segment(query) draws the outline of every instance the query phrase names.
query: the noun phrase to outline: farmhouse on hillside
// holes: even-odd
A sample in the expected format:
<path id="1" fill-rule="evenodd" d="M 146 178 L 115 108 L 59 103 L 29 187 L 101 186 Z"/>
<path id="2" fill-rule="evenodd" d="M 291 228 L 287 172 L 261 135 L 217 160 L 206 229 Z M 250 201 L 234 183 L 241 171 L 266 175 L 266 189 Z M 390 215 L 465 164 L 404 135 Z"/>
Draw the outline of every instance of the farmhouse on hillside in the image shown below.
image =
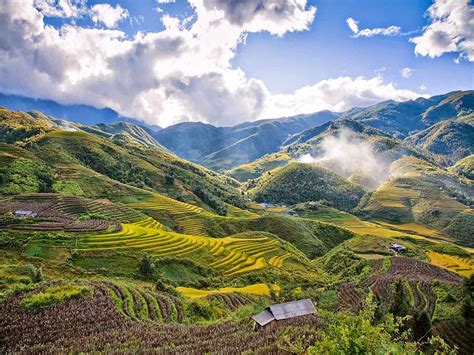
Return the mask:
<path id="1" fill-rule="evenodd" d="M 404 246 L 396 243 L 392 243 L 389 247 L 389 249 L 390 249 L 395 252 L 397 253 L 401 251 L 402 250 L 407 249 Z"/>
<path id="2" fill-rule="evenodd" d="M 15 217 L 18 218 L 33 218 L 37 216 L 37 212 L 33 211 L 22 210 L 18 210 L 16 211 L 15 212 Z"/>
<path id="3" fill-rule="evenodd" d="M 260 313 L 252 317 L 252 318 L 259 326 L 263 327 L 270 323 L 274 321 L 278 321 L 297 317 L 306 315 L 315 314 L 316 310 L 313 302 L 309 299 L 303 299 L 305 300 L 293 301 L 280 304 L 272 305 L 268 307 Z"/>

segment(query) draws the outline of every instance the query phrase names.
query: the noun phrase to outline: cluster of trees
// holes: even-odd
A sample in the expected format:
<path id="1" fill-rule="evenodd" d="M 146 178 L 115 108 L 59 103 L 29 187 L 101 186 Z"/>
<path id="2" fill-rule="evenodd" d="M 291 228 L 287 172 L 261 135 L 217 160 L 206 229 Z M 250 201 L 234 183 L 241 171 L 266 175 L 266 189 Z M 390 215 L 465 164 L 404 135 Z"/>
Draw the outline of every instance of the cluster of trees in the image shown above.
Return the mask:
<path id="1" fill-rule="evenodd" d="M 198 186 L 193 189 L 193 193 L 198 197 L 207 205 L 213 209 L 216 213 L 224 217 L 227 213 L 227 206 L 221 201 L 217 198 L 215 197 L 206 190 L 200 186 Z"/>
<path id="2" fill-rule="evenodd" d="M 332 206 L 341 210 L 349 211 L 355 207 L 365 192 L 362 188 L 351 183 L 338 175 L 327 169 L 306 164 L 293 163 L 267 178 L 256 189 L 254 197 L 257 202 L 265 202 L 289 204 L 295 204 L 308 201 L 315 201 L 324 200 Z"/>
<path id="3" fill-rule="evenodd" d="M 309 354 L 332 354 L 341 353 L 354 354 L 417 353 L 417 350 L 422 350 L 428 353 L 437 353 L 450 354 L 454 353 L 444 341 L 438 337 L 432 337 L 426 336 L 429 322 L 422 314 L 414 317 L 410 315 L 400 316 L 406 312 L 405 296 L 399 293 L 397 297 L 401 297 L 403 305 L 393 310 L 399 314 L 395 315 L 389 314 L 381 321 L 377 321 L 377 304 L 370 293 L 361 311 L 356 315 L 344 312 L 324 312 L 325 325 L 316 331 L 317 342 L 307 350 Z M 407 323 L 414 325 L 413 330 L 407 328 Z"/>
<path id="4" fill-rule="evenodd" d="M 86 165 L 92 169 L 113 179 L 121 182 L 127 184 L 141 188 L 149 187 L 153 187 L 153 181 L 151 173 L 147 170 L 133 163 L 121 156 L 115 151 L 111 149 L 105 149 L 102 151 L 94 151 L 82 146 L 75 151 L 75 155 Z"/>
<path id="5" fill-rule="evenodd" d="M 53 184 L 53 172 L 51 168 L 41 161 L 33 161 L 28 159 L 20 158 L 11 162 L 10 164 L 0 167 L 0 194 L 9 195 L 32 192 L 51 192 Z"/>

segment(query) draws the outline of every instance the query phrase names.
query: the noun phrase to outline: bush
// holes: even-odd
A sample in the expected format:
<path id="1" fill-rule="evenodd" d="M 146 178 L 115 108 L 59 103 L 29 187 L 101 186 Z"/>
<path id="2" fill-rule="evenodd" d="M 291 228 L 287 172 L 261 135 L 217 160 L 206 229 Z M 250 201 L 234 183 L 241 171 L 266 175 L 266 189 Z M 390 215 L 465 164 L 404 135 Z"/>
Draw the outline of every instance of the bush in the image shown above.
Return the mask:
<path id="1" fill-rule="evenodd" d="M 211 320 L 213 317 L 213 312 L 209 304 L 203 302 L 197 301 L 193 301 L 188 305 L 186 314 L 193 320 Z"/>
<path id="2" fill-rule="evenodd" d="M 95 212 L 87 212 L 89 213 L 81 214 L 78 219 L 78 220 L 82 221 L 93 220 L 110 220 L 110 218 L 106 215 L 101 213 Z"/>
<path id="3" fill-rule="evenodd" d="M 373 299 L 373 295 L 370 294 L 363 309 L 358 315 L 354 315 L 343 312 L 331 312 L 323 313 L 327 321 L 325 326 L 316 331 L 317 340 L 315 344 L 308 349 L 308 354 L 358 354 L 415 353 L 416 349 L 416 343 L 407 342 L 405 338 L 399 338 L 399 323 L 394 321 L 393 317 L 387 317 L 384 323 L 377 325 L 373 324 L 375 315 L 376 305 Z"/>
<path id="4" fill-rule="evenodd" d="M 0 167 L 0 194 L 12 195 L 16 194 L 32 192 L 52 192 L 53 174 L 52 169 L 44 163 L 22 158 L 18 158 L 8 165 Z"/>
<path id="5" fill-rule="evenodd" d="M 61 286 L 51 287 L 39 293 L 28 296 L 22 299 L 18 306 L 28 309 L 35 309 L 47 307 L 52 305 L 58 302 L 63 302 L 72 299 L 76 299 L 81 297 L 92 292 L 92 287 L 82 286 L 68 285 L 66 286 Z"/>
<path id="6" fill-rule="evenodd" d="M 32 282 L 37 283 L 42 281 L 43 280 L 43 276 L 41 268 L 39 268 L 32 264 L 28 264 L 26 266 L 25 265 L 28 276 L 31 278 Z"/>
<path id="7" fill-rule="evenodd" d="M 440 243 L 434 245 L 430 247 L 431 250 L 437 252 L 452 255 L 463 257 L 470 257 L 470 253 L 463 249 L 453 244 L 447 243 Z"/>
<path id="8" fill-rule="evenodd" d="M 148 255 L 145 255 L 142 259 L 140 263 L 139 270 L 142 275 L 146 278 L 151 278 L 154 276 L 155 272 L 155 265 L 152 260 Z"/>

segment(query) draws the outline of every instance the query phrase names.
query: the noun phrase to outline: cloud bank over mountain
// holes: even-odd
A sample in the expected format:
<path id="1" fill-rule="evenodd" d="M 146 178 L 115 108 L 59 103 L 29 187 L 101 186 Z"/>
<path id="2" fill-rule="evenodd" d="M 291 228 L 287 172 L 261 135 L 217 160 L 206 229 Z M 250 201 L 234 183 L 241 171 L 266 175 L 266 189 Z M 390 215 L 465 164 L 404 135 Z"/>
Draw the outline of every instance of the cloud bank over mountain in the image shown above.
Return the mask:
<path id="1" fill-rule="evenodd" d="M 316 17 L 316 8 L 307 5 L 306 0 L 252 0 L 237 2 L 218 0 L 188 0 L 194 14 L 188 17 L 180 18 L 164 14 L 162 18 L 164 29 L 158 32 L 137 32 L 132 37 L 115 26 L 129 16 L 127 9 L 99 3 L 88 9 L 84 1 L 19 0 L 14 2 L 5 1 L 0 3 L 0 92 L 53 100 L 63 104 L 85 104 L 97 107 L 109 107 L 127 117 L 135 117 L 148 123 L 166 126 L 181 121 L 204 121 L 221 125 L 235 124 L 242 121 L 312 112 L 324 109 L 340 111 L 355 106 L 369 105 L 384 99 L 404 100 L 420 96 L 413 91 L 398 89 L 392 82 L 385 83 L 382 78 L 347 77 L 331 78 L 283 95 L 272 94 L 263 81 L 249 77 L 239 68 L 230 65 L 239 44 L 244 44 L 247 34 L 265 31 L 278 37 L 290 32 L 307 30 Z M 82 27 L 71 22 L 57 28 L 47 23 L 46 16 L 77 18 L 89 16 L 97 27 Z"/>
<path id="2" fill-rule="evenodd" d="M 411 42 L 415 43 L 415 53 L 418 55 L 427 56 L 434 58 L 450 52 L 456 52 L 460 54 L 456 61 L 466 59 L 471 62 L 474 61 L 474 6 L 471 5 L 469 0 L 436 0 L 432 6 L 428 9 L 427 14 L 432 22 L 423 29 L 423 33 L 419 36 L 410 39 Z"/>

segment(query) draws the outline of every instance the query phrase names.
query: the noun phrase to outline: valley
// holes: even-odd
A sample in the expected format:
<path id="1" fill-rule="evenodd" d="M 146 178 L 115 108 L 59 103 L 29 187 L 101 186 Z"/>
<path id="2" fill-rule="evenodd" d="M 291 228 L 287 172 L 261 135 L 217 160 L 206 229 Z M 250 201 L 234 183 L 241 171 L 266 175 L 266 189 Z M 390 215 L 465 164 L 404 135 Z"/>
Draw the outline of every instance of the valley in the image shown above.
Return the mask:
<path id="1" fill-rule="evenodd" d="M 347 113 L 322 112 L 281 119 L 257 121 L 224 128 L 197 123 L 179 124 L 157 131 L 128 122 L 84 124 L 51 117 L 39 112 L 0 110 L 0 352 L 138 352 L 189 353 L 310 351 L 331 327 L 368 322 L 385 334 L 394 334 L 393 317 L 407 318 L 407 338 L 400 342 L 387 335 L 385 342 L 409 353 L 416 348 L 429 353 L 445 346 L 463 355 L 472 351 L 474 248 L 474 230 L 472 164 L 472 112 L 472 90 L 401 103 L 388 102 Z M 292 318 L 269 327 L 256 328 L 251 317 L 272 304 L 310 298 L 316 305 L 317 315 Z M 428 324 L 431 343 L 417 333 Z M 394 114 L 404 111 L 406 121 Z"/>

